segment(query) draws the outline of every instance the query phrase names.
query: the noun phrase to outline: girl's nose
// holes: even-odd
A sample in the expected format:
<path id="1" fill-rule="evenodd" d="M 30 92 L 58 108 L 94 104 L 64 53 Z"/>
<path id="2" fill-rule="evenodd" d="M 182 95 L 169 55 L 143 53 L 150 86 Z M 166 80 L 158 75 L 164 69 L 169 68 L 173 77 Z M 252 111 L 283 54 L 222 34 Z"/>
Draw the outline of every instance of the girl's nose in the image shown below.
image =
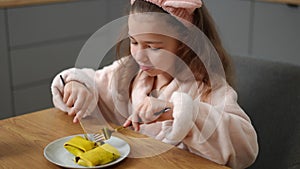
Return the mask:
<path id="1" fill-rule="evenodd" d="M 136 51 L 135 57 L 136 59 L 137 60 L 141 62 L 144 62 L 148 61 L 148 58 L 146 49 L 140 48 Z"/>

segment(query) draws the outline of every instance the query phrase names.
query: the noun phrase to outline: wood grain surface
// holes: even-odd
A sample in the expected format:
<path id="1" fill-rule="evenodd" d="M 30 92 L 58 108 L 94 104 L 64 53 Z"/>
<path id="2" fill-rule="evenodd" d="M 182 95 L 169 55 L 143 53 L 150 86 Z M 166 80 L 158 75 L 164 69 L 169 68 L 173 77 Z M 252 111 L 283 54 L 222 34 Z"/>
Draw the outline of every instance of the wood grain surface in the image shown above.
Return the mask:
<path id="1" fill-rule="evenodd" d="M 61 168 L 46 160 L 46 159 L 43 155 L 44 148 L 51 142 L 62 137 L 78 134 L 82 134 L 83 132 L 79 124 L 72 123 L 72 117 L 54 108 L 44 110 L 6 119 L 0 121 L 0 168 L 8 169 L 13 168 L 31 169 L 34 168 L 52 169 Z M 114 135 L 121 138 L 128 142 L 132 150 L 126 159 L 119 163 L 108 168 L 121 169 L 139 169 L 143 168 L 152 169 L 174 169 L 178 168 L 197 169 L 225 169 L 226 167 L 215 163 L 201 157 L 153 139 L 147 137 L 128 129 L 125 129 Z M 150 150 L 155 151 L 155 149 L 166 150 L 158 154 L 150 156 L 151 154 Z"/>
<path id="2" fill-rule="evenodd" d="M 76 1 L 74 0 L 0 0 L 0 8 L 8 8 L 21 6 L 36 5 L 47 4 L 52 3 L 65 2 Z"/>

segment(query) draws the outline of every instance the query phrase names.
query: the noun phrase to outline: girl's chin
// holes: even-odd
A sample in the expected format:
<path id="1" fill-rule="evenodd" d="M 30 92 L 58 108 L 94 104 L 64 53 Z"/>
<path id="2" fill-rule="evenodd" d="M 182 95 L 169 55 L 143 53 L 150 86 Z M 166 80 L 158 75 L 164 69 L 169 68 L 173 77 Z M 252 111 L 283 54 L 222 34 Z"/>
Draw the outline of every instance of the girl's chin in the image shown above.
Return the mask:
<path id="1" fill-rule="evenodd" d="M 150 69 L 146 70 L 140 69 L 147 74 L 149 76 L 158 76 L 156 75 L 160 74 L 153 69 Z"/>

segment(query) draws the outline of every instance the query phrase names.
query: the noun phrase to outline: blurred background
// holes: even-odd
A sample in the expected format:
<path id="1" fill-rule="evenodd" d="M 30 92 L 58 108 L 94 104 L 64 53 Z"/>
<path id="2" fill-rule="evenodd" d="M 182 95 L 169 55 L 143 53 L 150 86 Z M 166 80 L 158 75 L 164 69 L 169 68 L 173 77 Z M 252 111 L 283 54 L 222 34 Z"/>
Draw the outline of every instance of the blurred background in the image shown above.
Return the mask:
<path id="1" fill-rule="evenodd" d="M 47 108 L 53 107 L 51 99 L 50 86 L 52 80 L 55 75 L 66 68 L 74 67 L 75 62 L 80 50 L 89 37 L 102 26 L 109 22 L 122 16 L 126 12 L 126 8 L 129 4 L 129 0 L 78 0 L 74 1 L 58 0 L 6 0 L 0 1 L 0 119 L 11 117 Z M 219 32 L 225 47 L 228 51 L 230 55 L 245 57 L 256 58 L 300 66 L 300 58 L 299 54 L 300 44 L 300 7 L 293 4 L 247 0 L 205 0 L 204 2 L 215 20 Z M 114 53 L 112 50 L 104 60 L 101 66 L 109 64 L 114 59 Z"/>

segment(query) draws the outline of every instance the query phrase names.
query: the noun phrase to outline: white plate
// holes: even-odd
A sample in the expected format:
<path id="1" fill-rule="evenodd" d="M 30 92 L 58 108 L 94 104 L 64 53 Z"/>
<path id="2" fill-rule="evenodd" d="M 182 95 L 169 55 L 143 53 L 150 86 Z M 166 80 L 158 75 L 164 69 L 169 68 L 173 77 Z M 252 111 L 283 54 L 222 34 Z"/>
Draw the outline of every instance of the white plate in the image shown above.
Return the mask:
<path id="1" fill-rule="evenodd" d="M 85 167 L 77 164 L 73 161 L 74 157 L 74 155 L 73 155 L 67 151 L 64 147 L 64 143 L 75 136 L 79 136 L 77 135 L 72 135 L 74 136 L 69 136 L 62 138 L 56 140 L 48 144 L 44 149 L 44 155 L 47 160 L 59 166 L 67 168 L 102 168 L 110 166 L 120 162 L 127 157 L 130 151 L 130 147 L 128 143 L 121 139 L 117 137 L 112 136 L 111 139 L 107 140 L 106 143 L 108 143 L 115 147 L 120 153 L 121 155 L 119 158 L 112 162 L 104 165 L 102 165 L 91 167 Z M 82 136 L 84 135 L 79 135 Z"/>

